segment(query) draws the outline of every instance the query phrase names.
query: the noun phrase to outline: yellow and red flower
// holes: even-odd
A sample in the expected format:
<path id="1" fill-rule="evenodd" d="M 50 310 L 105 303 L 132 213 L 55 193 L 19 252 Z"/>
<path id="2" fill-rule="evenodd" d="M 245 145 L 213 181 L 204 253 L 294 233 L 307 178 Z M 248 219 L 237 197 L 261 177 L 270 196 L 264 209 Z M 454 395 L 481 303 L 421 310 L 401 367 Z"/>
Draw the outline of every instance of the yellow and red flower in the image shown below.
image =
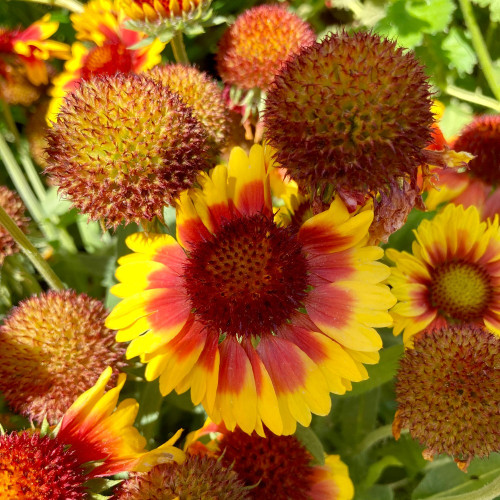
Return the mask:
<path id="1" fill-rule="evenodd" d="M 225 466 L 231 468 L 249 489 L 247 493 L 251 499 L 274 498 L 280 499 L 289 498 L 296 500 L 352 500 L 354 491 L 347 467 L 337 455 L 325 455 L 323 465 L 314 462 L 314 457 L 295 436 L 277 436 L 267 431 L 267 437 L 262 437 L 255 434 L 249 435 L 238 429 L 232 432 L 228 431 L 224 425 L 217 425 L 208 420 L 202 428 L 187 436 L 185 448 L 188 455 L 214 456 Z M 199 439 L 208 434 L 215 437 L 205 445 Z"/>
<path id="2" fill-rule="evenodd" d="M 113 371 L 109 366 L 101 375 L 93 387 L 79 396 L 63 417 L 57 437 L 58 441 L 69 446 L 76 453 L 80 463 L 98 462 L 89 474 L 92 478 L 111 475 L 126 471 L 147 471 L 157 463 L 173 460 L 180 463 L 184 460 L 184 453 L 173 445 L 180 435 L 181 429 L 168 441 L 152 451 L 145 450 L 146 440 L 133 425 L 139 409 L 139 403 L 133 398 L 125 399 L 116 406 L 120 392 L 126 380 L 126 374 L 120 374 L 116 386 L 106 392 L 106 388 Z"/>
<path id="3" fill-rule="evenodd" d="M 181 393 L 190 389 L 193 404 L 202 403 L 212 420 L 232 430 L 238 425 L 245 432 L 263 434 L 263 424 L 276 434 L 292 434 L 297 421 L 306 426 L 310 424 L 311 412 L 325 416 L 330 410 L 330 392 L 342 394 L 351 387 L 351 382 L 368 378 L 362 363 L 377 363 L 382 342 L 374 327 L 390 326 L 392 322 L 387 310 L 396 301 L 385 285 L 379 283 L 389 275 L 389 268 L 375 261 L 382 256 L 382 249 L 364 245 L 374 213 L 368 210 L 352 216 L 339 199 L 334 200 L 330 208 L 304 222 L 300 228 L 279 226 L 273 219 L 266 155 L 262 146 L 254 144 L 248 157 L 240 147 L 232 149 L 228 167 L 221 165 L 199 178 L 201 188 L 183 192 L 177 205 L 177 240 L 166 234 L 134 234 L 127 239 L 127 245 L 135 252 L 120 259 L 116 276 L 120 282 L 112 292 L 123 299 L 106 319 L 108 327 L 118 330 L 117 339 L 131 342 L 126 353 L 129 358 L 139 355 L 146 364 L 146 379 L 153 380 L 160 376 L 160 390 L 164 395 L 174 390 Z"/>
<path id="4" fill-rule="evenodd" d="M 500 214 L 500 192 L 497 188 L 500 178 L 499 172 L 500 166 L 500 115 L 482 115 L 465 127 L 453 144 L 453 148 L 457 151 L 466 151 L 476 156 L 468 164 L 469 169 L 461 172 L 451 169 L 440 169 L 435 171 L 438 175 L 438 179 L 434 184 L 434 189 L 430 189 L 426 201 L 426 206 L 431 210 L 435 209 L 442 203 L 451 201 L 456 205 L 462 205 L 466 208 L 472 205 L 477 207 L 483 219 L 494 218 L 496 214 Z"/>
<path id="5" fill-rule="evenodd" d="M 472 206 L 467 209 L 450 204 L 432 220 L 424 220 L 415 232 L 416 238 L 411 253 L 387 249 L 386 256 L 396 263 L 388 282 L 392 287 L 392 292 L 399 301 L 391 310 L 394 321 L 394 335 L 404 332 L 404 343 L 412 345 L 412 336 L 424 330 L 455 323 L 468 323 L 483 324 L 495 334 L 500 335 L 500 234 L 498 217 L 494 221 L 481 222 L 477 208 Z"/>
<path id="6" fill-rule="evenodd" d="M 126 18 L 124 12 L 120 9 L 118 1 L 108 0 L 94 0 L 86 4 L 83 14 L 73 14 L 71 17 L 78 39 L 93 42 L 96 46 L 90 47 L 79 42 L 75 42 L 71 48 L 71 59 L 65 63 L 64 71 L 53 80 L 54 85 L 49 92 L 52 97 L 47 116 L 49 122 L 56 121 L 58 112 L 66 95 L 77 87 L 82 79 L 88 79 L 95 75 L 113 75 L 118 72 L 125 73 L 133 72 L 139 73 L 153 67 L 161 61 L 161 53 L 164 48 L 165 44 L 156 39 L 149 46 L 136 49 L 131 48 L 144 38 L 143 34 L 125 28 Z"/>
<path id="7" fill-rule="evenodd" d="M 157 464 L 172 461 L 182 463 L 185 459 L 185 452 L 173 446 L 182 431 L 177 432 L 169 441 L 149 452 L 145 448 L 146 440 L 133 425 L 138 409 L 138 403 L 133 399 L 126 399 L 115 408 L 120 391 L 125 381 L 125 374 L 119 376 L 117 386 L 106 392 L 105 389 L 112 375 L 112 370 L 109 366 L 101 375 L 95 386 L 82 394 L 67 411 L 58 426 L 49 433 L 38 429 L 0 436 L 0 494 L 2 499 L 34 498 L 44 500 L 56 498 L 65 499 L 82 499 L 88 497 L 89 479 L 112 475 L 120 472 L 139 471 L 146 472 Z"/>
<path id="8" fill-rule="evenodd" d="M 160 22 L 177 18 L 181 19 L 195 15 L 209 7 L 211 0 L 120 0 L 122 7 L 130 18 L 134 20 L 153 22 Z"/>
<path id="9" fill-rule="evenodd" d="M 50 21 L 50 14 L 46 14 L 43 18 L 35 22 L 27 28 L 23 30 L 19 29 L 10 30 L 4 29 L 0 29 L 0 58 L 4 56 L 12 58 L 14 62 L 19 61 L 23 64 L 26 69 L 26 75 L 30 82 L 35 85 L 48 84 L 48 77 L 46 61 L 51 58 L 68 59 L 70 54 L 68 45 L 49 39 L 58 29 L 59 23 L 54 21 Z M 0 60 L 0 71 L 2 63 Z"/>

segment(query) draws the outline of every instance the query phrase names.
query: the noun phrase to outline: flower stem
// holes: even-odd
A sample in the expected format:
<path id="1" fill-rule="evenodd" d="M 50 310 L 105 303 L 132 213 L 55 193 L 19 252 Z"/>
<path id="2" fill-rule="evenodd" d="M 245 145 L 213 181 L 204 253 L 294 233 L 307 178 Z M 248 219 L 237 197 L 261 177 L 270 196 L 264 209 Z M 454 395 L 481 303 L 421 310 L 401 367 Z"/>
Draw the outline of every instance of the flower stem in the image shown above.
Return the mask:
<path id="1" fill-rule="evenodd" d="M 172 48 L 175 60 L 179 63 L 184 64 L 189 64 L 189 59 L 188 59 L 183 39 L 182 31 L 177 31 L 171 41 Z"/>
<path id="2" fill-rule="evenodd" d="M 478 60 L 488 84 L 492 92 L 496 99 L 500 100 L 500 87 L 496 80 L 490 55 L 488 51 L 487 47 L 475 18 L 470 0 L 459 0 L 460 7 L 464 18 L 465 23 L 471 35 L 473 46 L 477 54 Z"/>
<path id="3" fill-rule="evenodd" d="M 9 130 L 10 130 L 13 135 L 15 142 L 18 146 L 20 142 L 20 136 L 16 125 L 15 124 L 10 108 L 7 102 L 1 100 L 2 109 L 5 121 Z"/>
<path id="4" fill-rule="evenodd" d="M 457 87 L 453 85 L 448 85 L 445 90 L 449 95 L 471 103 L 486 107 L 496 111 L 500 113 L 500 102 L 496 100 L 486 96 L 479 94 Z"/>
<path id="5" fill-rule="evenodd" d="M 19 157 L 28 178 L 35 193 L 39 200 L 43 203 L 46 197 L 46 193 L 45 188 L 34 165 L 29 151 L 29 147 L 26 141 L 22 141 L 19 145 Z"/>
<path id="6" fill-rule="evenodd" d="M 0 205 L 0 223 L 8 232 L 18 245 L 23 252 L 30 260 L 34 266 L 53 290 L 63 290 L 65 287 L 61 281 L 33 245 L 15 223 L 5 210 Z"/>
<path id="7" fill-rule="evenodd" d="M 2 134 L 0 134 L 0 156 L 13 183 L 31 215 L 36 222 L 40 224 L 44 218 L 42 210 L 38 200 L 33 193 L 20 168 Z"/>
<path id="8" fill-rule="evenodd" d="M 24 0 L 33 3 L 38 3 L 55 7 L 60 7 L 65 8 L 73 12 L 78 13 L 82 13 L 84 10 L 84 6 L 77 0 Z"/>

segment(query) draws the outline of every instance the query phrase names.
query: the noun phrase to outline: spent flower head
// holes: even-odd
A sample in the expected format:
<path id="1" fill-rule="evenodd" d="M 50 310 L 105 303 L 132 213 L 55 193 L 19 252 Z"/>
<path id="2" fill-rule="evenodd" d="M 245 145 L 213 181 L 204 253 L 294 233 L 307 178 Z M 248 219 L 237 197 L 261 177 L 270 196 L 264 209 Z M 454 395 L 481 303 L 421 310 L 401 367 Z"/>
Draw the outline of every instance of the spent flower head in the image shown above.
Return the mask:
<path id="1" fill-rule="evenodd" d="M 305 48 L 288 62 L 277 76 L 268 92 L 264 120 L 267 140 L 277 149 L 276 159 L 303 188 L 315 189 L 329 185 L 350 193 L 384 190 L 389 182 L 395 178 L 409 178 L 411 185 L 415 185 L 418 166 L 427 162 L 425 148 L 430 142 L 433 119 L 430 86 L 423 67 L 412 53 L 397 47 L 396 43 L 372 33 L 359 32 L 355 33 L 340 32 L 329 36 L 322 41 Z"/>
<path id="2" fill-rule="evenodd" d="M 394 434 L 398 439 L 402 428 L 409 428 L 410 435 L 426 447 L 423 454 L 426 459 L 432 460 L 433 456 L 442 453 L 453 456 L 461 469 L 465 471 L 473 457 L 487 457 L 490 453 L 500 451 L 500 412 L 498 402 L 500 379 L 500 337 L 474 325 L 462 324 L 422 334 L 415 339 L 413 349 L 408 349 L 401 361 L 397 376 L 396 395 L 398 406 L 393 426 Z"/>
<path id="3" fill-rule="evenodd" d="M 27 233 L 29 220 L 25 215 L 26 208 L 22 200 L 16 193 L 5 186 L 0 186 L 0 205 L 7 213 L 24 233 Z M 5 257 L 17 253 L 19 250 L 16 243 L 8 231 L 0 224 L 0 267 L 5 259 Z"/>
<path id="4" fill-rule="evenodd" d="M 0 354 L 2 361 L 0 368 L 0 389 L 8 404 L 16 411 L 40 423 L 46 418 L 50 424 L 55 424 L 78 396 L 93 385 L 105 367 L 112 365 L 115 379 L 119 368 L 125 365 L 124 348 L 114 341 L 114 332 L 105 327 L 104 323 L 107 313 L 101 302 L 84 294 L 68 291 L 56 292 L 50 291 L 23 301 L 11 311 L 0 328 Z"/>
<path id="5" fill-rule="evenodd" d="M 49 165 L 46 172 L 62 194 L 70 199 L 77 208 L 94 220 L 100 220 L 103 226 L 116 228 L 122 221 L 126 223 L 150 221 L 156 216 L 162 218 L 163 206 L 173 204 L 182 191 L 192 186 L 200 170 L 209 169 L 210 149 L 205 130 L 180 98 L 159 83 L 141 75 L 117 73 L 113 76 L 96 77 L 82 82 L 81 86 L 68 96 L 56 122 L 48 134 L 48 149 Z"/>

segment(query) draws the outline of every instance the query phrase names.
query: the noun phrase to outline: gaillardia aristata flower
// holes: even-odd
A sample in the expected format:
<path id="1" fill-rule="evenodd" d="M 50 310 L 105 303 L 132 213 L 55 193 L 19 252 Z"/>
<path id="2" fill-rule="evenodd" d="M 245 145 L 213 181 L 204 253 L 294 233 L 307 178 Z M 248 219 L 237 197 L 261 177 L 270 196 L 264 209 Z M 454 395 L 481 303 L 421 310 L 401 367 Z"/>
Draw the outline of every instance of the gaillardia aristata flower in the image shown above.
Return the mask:
<path id="1" fill-rule="evenodd" d="M 58 22 L 50 21 L 50 14 L 46 14 L 43 18 L 35 22 L 27 28 L 23 30 L 19 29 L 11 30 L 0 28 L 0 68 L 2 65 L 2 59 L 6 58 L 8 63 L 15 64 L 19 62 L 25 67 L 28 80 L 34 85 L 48 84 L 48 77 L 46 61 L 51 58 L 67 59 L 69 56 L 69 48 L 66 44 L 52 40 L 47 39 L 57 31 L 59 26 Z"/>
<path id="2" fill-rule="evenodd" d="M 55 424 L 80 394 L 91 387 L 97 380 L 100 373 L 108 366 L 112 366 L 115 378 L 121 367 L 125 365 L 124 357 L 125 349 L 114 341 L 114 332 L 105 327 L 104 322 L 107 313 L 102 303 L 84 294 L 78 294 L 73 291 L 50 291 L 23 301 L 8 314 L 0 328 L 0 389 L 8 404 L 16 411 L 41 424 L 45 417 L 50 424 Z"/>
<path id="3" fill-rule="evenodd" d="M 411 436 L 425 446 L 424 458 L 432 460 L 435 455 L 443 453 L 453 456 L 461 469 L 465 471 L 473 457 L 487 457 L 490 453 L 500 451 L 500 409 L 498 404 L 500 381 L 500 337 L 468 323 L 432 331 L 415 339 L 413 349 L 406 350 L 397 374 L 396 395 L 398 406 L 393 425 L 394 436 L 398 439 L 402 429 L 408 428 Z"/>
<path id="4" fill-rule="evenodd" d="M 411 185 L 415 184 L 419 165 L 427 164 L 425 147 L 430 143 L 433 119 L 430 87 L 423 67 L 412 53 L 397 47 L 396 43 L 372 33 L 359 32 L 351 34 L 340 32 L 311 45 L 289 60 L 276 77 L 267 95 L 264 119 L 267 140 L 277 151 L 276 158 L 303 189 L 320 188 L 326 184 L 351 193 L 384 190 L 388 182 L 396 178 L 408 178 Z"/>
<path id="5" fill-rule="evenodd" d="M 135 49 L 131 48 L 145 38 L 143 34 L 125 28 L 126 17 L 119 4 L 119 0 L 93 0 L 85 4 L 83 14 L 71 14 L 71 19 L 76 32 L 76 38 L 93 45 L 76 42 L 71 46 L 71 59 L 65 63 L 64 71 L 55 77 L 50 92 L 52 98 L 47 118 L 48 123 L 55 122 L 66 95 L 78 87 L 82 79 L 88 79 L 93 76 L 104 75 L 113 75 L 118 72 L 125 73 L 139 73 L 151 68 L 161 62 L 161 53 L 165 45 L 157 40 L 145 47 Z"/>
<path id="6" fill-rule="evenodd" d="M 205 128 L 216 153 L 225 145 L 229 131 L 229 123 L 228 110 L 222 98 L 222 93 L 218 87 L 217 82 L 207 74 L 193 67 L 180 64 L 170 64 L 155 67 L 146 73 L 148 77 L 160 83 L 173 92 L 177 93 L 183 102 L 192 109 L 193 114 Z"/>
<path id="7" fill-rule="evenodd" d="M 105 392 L 113 371 L 108 367 L 100 376 L 95 386 L 79 396 L 63 417 L 61 423 L 49 433 L 42 429 L 36 429 L 0 436 L 0 493 L 2 499 L 72 500 L 89 498 L 90 479 L 112 475 L 122 472 L 139 471 L 146 472 L 157 464 L 172 461 L 183 462 L 186 454 L 172 445 L 180 435 L 180 431 L 170 440 L 161 446 L 149 452 L 144 448 L 146 441 L 132 425 L 138 410 L 138 403 L 132 399 L 126 399 L 115 408 L 120 391 L 125 381 L 125 374 L 119 376 L 117 386 Z"/>
<path id="8" fill-rule="evenodd" d="M 202 403 L 212 420 L 233 430 L 237 424 L 246 432 L 263 434 L 263 424 L 276 434 L 292 434 L 298 422 L 307 426 L 313 413 L 324 415 L 330 410 L 329 392 L 342 393 L 351 388 L 351 383 L 368 377 L 362 363 L 376 363 L 382 342 L 374 327 L 392 324 L 387 309 L 396 302 L 386 286 L 379 283 L 388 276 L 389 268 L 375 261 L 383 255 L 380 248 L 363 246 L 373 215 L 369 210 L 351 217 L 341 201 L 336 198 L 329 210 L 306 221 L 299 230 L 274 223 L 264 147 L 254 145 L 248 157 L 240 147 L 232 150 L 227 168 L 221 165 L 198 179 L 202 187 L 182 194 L 177 207 L 177 241 L 170 236 L 139 233 L 128 237 L 127 244 L 135 253 L 121 258 L 116 275 L 121 283 L 112 288 L 114 294 L 123 298 L 107 319 L 108 327 L 119 330 L 116 338 L 122 341 L 132 340 L 127 352 L 128 357 L 139 355 L 146 364 L 146 379 L 160 378 L 161 394 L 190 390 L 193 404 Z"/>
<path id="9" fill-rule="evenodd" d="M 255 500 L 266 499 L 325 500 L 351 500 L 355 491 L 346 466 L 337 455 L 326 455 L 323 466 L 319 464 L 303 444 L 294 436 L 278 436 L 266 431 L 267 438 L 255 434 L 249 435 L 238 429 L 230 433 L 223 425 L 216 425 L 208 420 L 203 428 L 190 434 L 186 439 L 187 453 L 210 454 L 219 459 L 222 464 L 233 469 L 248 488 L 248 497 Z M 215 433 L 215 438 L 206 445 L 196 440 L 209 433 Z"/>
<path id="10" fill-rule="evenodd" d="M 246 90 L 257 88 L 266 91 L 274 77 L 289 57 L 298 52 L 301 48 L 314 42 L 316 37 L 310 26 L 293 13 L 281 6 L 275 5 L 263 5 L 246 10 L 224 34 L 220 40 L 217 55 L 217 69 L 223 81 L 227 84 Z"/>
<path id="11" fill-rule="evenodd" d="M 0 186 L 0 205 L 7 213 L 21 230 L 26 234 L 28 230 L 29 219 L 25 215 L 26 208 L 22 200 L 16 193 L 5 186 Z M 18 252 L 19 250 L 18 246 L 8 231 L 0 224 L 0 267 L 7 256 L 8 256 Z"/>
<path id="12" fill-rule="evenodd" d="M 450 204 L 432 220 L 423 220 L 415 232 L 416 240 L 413 245 L 411 254 L 390 249 L 386 252 L 388 258 L 396 263 L 388 280 L 399 302 L 390 310 L 394 320 L 394 331 L 396 335 L 404 331 L 404 344 L 411 343 L 413 335 L 425 329 L 452 323 L 471 323 L 482 324 L 496 334 L 500 334 L 500 233 L 498 219 L 488 223 L 480 221 L 478 210 L 473 205 L 467 209 Z"/>
<path id="13" fill-rule="evenodd" d="M 465 127 L 453 144 L 454 149 L 468 152 L 476 156 L 468 164 L 468 169 L 462 172 L 446 169 L 437 172 L 439 177 L 435 184 L 435 189 L 430 189 L 426 201 L 426 205 L 430 210 L 434 209 L 443 202 L 451 201 L 457 205 L 462 204 L 466 208 L 472 205 L 477 206 L 483 219 L 500 214 L 500 192 L 497 188 L 500 181 L 500 115 L 484 115 L 477 118 Z"/>
<path id="14" fill-rule="evenodd" d="M 163 206 L 172 204 L 183 190 L 192 186 L 200 170 L 209 169 L 210 149 L 205 130 L 179 96 L 156 82 L 141 75 L 117 73 L 113 76 L 95 77 L 82 83 L 78 89 L 68 95 L 55 123 L 48 134 L 48 165 L 46 172 L 54 184 L 58 185 L 62 194 L 70 199 L 77 208 L 94 220 L 100 220 L 103 226 L 115 227 L 122 223 L 151 221 L 155 216 L 162 218 Z"/>
<path id="15" fill-rule="evenodd" d="M 135 473 L 116 490 L 113 498 L 117 500 L 164 500 L 168 499 L 219 500 L 249 500 L 248 488 L 239 478 L 230 465 L 226 468 L 219 459 L 209 455 L 193 454 L 187 454 L 185 461 L 181 463 L 171 462 L 157 465 L 146 473 Z"/>
<path id="16" fill-rule="evenodd" d="M 192 17 L 196 18 L 201 16 L 203 12 L 207 10 L 211 3 L 211 0 L 120 0 L 121 6 L 130 19 L 142 21 L 155 22 L 159 24 L 164 23 L 168 24 L 169 21 L 183 20 L 187 21 Z"/>
<path id="17" fill-rule="evenodd" d="M 109 366 L 103 371 L 95 385 L 91 389 L 80 395 L 63 416 L 57 438 L 61 442 L 67 445 L 76 452 L 80 463 L 95 462 L 95 466 L 90 473 L 90 477 L 102 477 L 126 471 L 148 472 L 155 464 L 173 460 L 180 463 L 184 460 L 185 456 L 181 450 L 172 446 L 182 433 L 181 429 L 168 441 L 152 451 L 145 450 L 146 440 L 133 425 L 139 409 L 139 403 L 133 398 L 126 399 L 117 404 L 120 392 L 126 380 L 126 374 L 120 373 L 116 386 L 106 392 L 106 388 L 112 375 L 112 370 Z"/>

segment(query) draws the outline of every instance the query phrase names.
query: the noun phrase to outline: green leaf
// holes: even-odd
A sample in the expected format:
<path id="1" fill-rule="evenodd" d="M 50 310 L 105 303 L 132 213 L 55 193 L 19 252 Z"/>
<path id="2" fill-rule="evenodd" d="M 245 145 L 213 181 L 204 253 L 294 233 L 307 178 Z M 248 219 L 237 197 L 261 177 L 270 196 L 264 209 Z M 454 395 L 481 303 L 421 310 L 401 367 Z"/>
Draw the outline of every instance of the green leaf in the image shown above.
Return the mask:
<path id="1" fill-rule="evenodd" d="M 398 344 L 381 350 L 379 363 L 375 365 L 366 365 L 369 376 L 367 380 L 357 383 L 353 383 L 353 387 L 352 391 L 347 392 L 344 397 L 349 397 L 358 396 L 374 389 L 392 380 L 396 373 L 398 366 L 398 360 L 402 355 L 404 348 L 402 344 Z"/>
<path id="2" fill-rule="evenodd" d="M 314 458 L 315 464 L 324 465 L 325 461 L 325 454 L 322 443 L 313 431 L 309 428 L 304 427 L 298 423 L 295 436 L 304 446 L 311 454 Z"/>
<path id="3" fill-rule="evenodd" d="M 388 7 L 386 16 L 377 23 L 374 28 L 376 32 L 389 38 L 396 38 L 398 43 L 404 47 L 411 48 L 421 44 L 423 38 L 423 34 L 426 23 L 409 13 L 406 7 L 407 0 L 397 0 Z"/>
<path id="4" fill-rule="evenodd" d="M 386 468 L 392 466 L 399 467 L 403 466 L 402 462 L 392 455 L 387 455 L 389 456 L 385 456 L 370 466 L 367 471 L 365 480 L 362 484 L 367 486 L 365 487 L 370 487 L 374 485 L 379 479 Z"/>
<path id="5" fill-rule="evenodd" d="M 491 21 L 496 22 L 500 22 L 500 0 L 473 0 L 475 3 L 482 7 L 489 7 L 490 11 L 490 13 Z"/>
<path id="6" fill-rule="evenodd" d="M 500 494 L 500 454 L 494 453 L 487 459 L 476 459 L 471 462 L 467 473 L 462 472 L 453 461 L 447 461 L 441 465 L 435 466 L 429 465 L 430 470 L 414 491 L 411 500 L 429 499 L 484 500 L 497 498 Z"/>
<path id="7" fill-rule="evenodd" d="M 446 137 L 451 137 L 458 134 L 464 126 L 471 122 L 473 115 L 472 109 L 469 105 L 454 99 L 453 98 L 446 107 L 442 118 L 440 122 L 440 127 Z"/>
<path id="8" fill-rule="evenodd" d="M 430 34 L 435 34 L 444 31 L 450 23 L 455 6 L 453 0 L 434 0 L 430 1 L 426 0 L 414 0 L 406 2 L 406 10 L 411 16 L 424 22 L 424 26 L 422 28 L 422 32 Z"/>
<path id="9" fill-rule="evenodd" d="M 442 47 L 449 60 L 449 66 L 456 69 L 460 76 L 471 73 L 477 63 L 477 58 L 475 52 L 466 40 L 464 32 L 454 27 L 453 26 L 442 43 Z"/>
<path id="10" fill-rule="evenodd" d="M 355 495 L 354 500 L 393 500 L 394 496 L 394 492 L 389 486 L 381 485 L 375 485 L 367 490 L 355 491 Z"/>

